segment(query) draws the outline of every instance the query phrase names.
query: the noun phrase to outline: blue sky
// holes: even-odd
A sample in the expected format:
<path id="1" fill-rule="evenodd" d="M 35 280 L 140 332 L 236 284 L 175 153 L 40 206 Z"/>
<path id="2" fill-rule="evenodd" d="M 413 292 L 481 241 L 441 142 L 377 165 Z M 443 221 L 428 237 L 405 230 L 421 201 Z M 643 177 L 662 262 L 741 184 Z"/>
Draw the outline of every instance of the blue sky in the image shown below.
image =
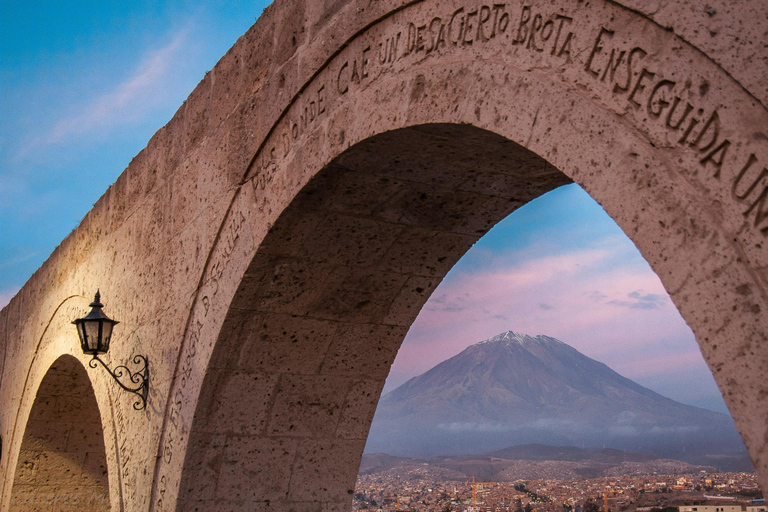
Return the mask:
<path id="1" fill-rule="evenodd" d="M 80 220 L 150 138 L 170 118 L 209 69 L 254 22 L 268 2 L 146 1 L 118 2 L 69 2 L 8 0 L 0 5 L 0 118 L 0 305 L 6 302 Z"/>
<path id="2" fill-rule="evenodd" d="M 168 121 L 202 77 L 257 18 L 268 2 L 182 1 L 154 2 L 26 2 L 11 0 L 0 4 L 0 155 L 0 306 L 5 305 L 148 141 L 152 134 Z M 679 401 L 726 412 L 725 406 L 693 337 L 651 269 L 621 231 L 590 197 L 575 185 L 564 187 L 533 201 L 495 227 L 453 269 L 424 308 L 399 353 L 387 385 L 388 390 L 476 342 L 507 330 L 554 336 L 638 382 Z"/>

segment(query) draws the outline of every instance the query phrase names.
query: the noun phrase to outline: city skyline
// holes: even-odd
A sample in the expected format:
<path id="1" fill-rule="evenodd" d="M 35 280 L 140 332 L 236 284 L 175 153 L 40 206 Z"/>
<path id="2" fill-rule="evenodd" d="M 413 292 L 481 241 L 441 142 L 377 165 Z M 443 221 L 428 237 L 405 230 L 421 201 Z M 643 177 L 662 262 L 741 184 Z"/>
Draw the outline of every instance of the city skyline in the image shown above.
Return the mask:
<path id="1" fill-rule="evenodd" d="M 143 147 L 154 132 L 167 122 L 203 76 L 252 24 L 268 2 L 240 6 L 206 2 L 116 6 L 93 2 L 59 8 L 51 2 L 33 5 L 7 5 L 0 8 L 2 23 L 2 108 L 6 115 L 0 123 L 0 236 L 0 306 L 4 306 Z M 534 201 L 500 223 L 457 264 L 431 298 L 410 331 L 390 374 L 387 390 L 473 344 L 507 329 L 556 337 L 632 379 L 678 401 L 727 412 L 693 336 L 651 269 L 616 225 L 578 186 L 565 186 Z"/>

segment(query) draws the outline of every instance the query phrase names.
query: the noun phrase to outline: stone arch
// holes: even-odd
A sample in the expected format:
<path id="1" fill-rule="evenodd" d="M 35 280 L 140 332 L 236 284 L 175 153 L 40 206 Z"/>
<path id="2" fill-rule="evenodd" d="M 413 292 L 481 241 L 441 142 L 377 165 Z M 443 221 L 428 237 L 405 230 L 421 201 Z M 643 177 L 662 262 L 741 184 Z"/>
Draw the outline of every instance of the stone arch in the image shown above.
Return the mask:
<path id="1" fill-rule="evenodd" d="M 394 11 L 352 38 L 301 87 L 256 152 L 223 221 L 188 322 L 177 383 L 162 449 L 165 457 L 155 473 L 180 486 L 178 510 L 219 505 L 245 508 L 267 504 L 282 507 L 344 506 L 384 377 L 402 337 L 431 289 L 472 242 L 513 208 L 570 179 L 579 182 L 621 226 L 653 267 L 695 333 L 760 472 L 764 428 L 745 408 L 759 398 L 755 355 L 766 330 L 760 311 L 765 305 L 764 279 L 760 272 L 764 215 L 762 201 L 740 186 L 740 179 L 755 170 L 763 152 L 738 116 L 750 116 L 758 126 L 767 126 L 764 108 L 717 65 L 673 34 L 636 13 L 612 4 L 583 5 L 580 46 L 567 46 L 568 32 L 545 48 L 522 32 L 529 11 L 517 12 L 519 32 L 483 32 L 474 25 L 473 41 L 452 39 L 437 47 L 440 31 L 458 13 L 480 15 L 483 11 L 423 1 Z M 552 2 L 544 18 L 569 27 L 569 4 Z M 182 476 L 172 476 L 173 450 L 189 440 Z M 391 60 L 387 44 L 397 46 L 397 31 L 416 37 Z M 212 354 L 208 365 L 184 364 L 203 349 Z M 624 76 L 612 73 L 621 51 L 628 61 Z M 302 361 L 293 345 L 309 347 L 311 358 Z M 158 487 L 154 498 L 175 488 L 173 483 Z M 631 71 L 628 55 L 644 63 Z M 226 319 L 221 324 L 207 321 L 212 313 Z M 684 98 L 672 94 L 683 83 Z M 397 270 L 398 257 L 410 264 Z M 616 41 L 617 28 L 629 27 Z M 371 349 L 377 357 L 360 357 Z"/>
<path id="2" fill-rule="evenodd" d="M 65 510 L 104 511 L 110 508 L 109 486 L 106 454 L 100 414 L 94 391 L 85 369 L 74 356 L 65 355 L 56 360 L 45 375 L 39 387 L 25 428 L 14 476 L 10 504 L 11 511 L 42 510 Z"/>
<path id="3" fill-rule="evenodd" d="M 313 502 L 328 502 L 343 506 L 350 496 L 369 426 L 382 387 L 401 342 L 422 305 L 446 273 L 479 237 L 520 205 L 570 180 L 565 175 L 521 146 L 495 134 L 467 125 L 434 124 L 402 129 L 375 136 L 347 150 L 313 178 L 278 219 L 250 265 L 225 321 L 225 335 L 217 343 L 193 425 L 178 510 L 205 510 L 224 501 L 247 509 L 268 502 L 275 506 L 308 506 Z"/>

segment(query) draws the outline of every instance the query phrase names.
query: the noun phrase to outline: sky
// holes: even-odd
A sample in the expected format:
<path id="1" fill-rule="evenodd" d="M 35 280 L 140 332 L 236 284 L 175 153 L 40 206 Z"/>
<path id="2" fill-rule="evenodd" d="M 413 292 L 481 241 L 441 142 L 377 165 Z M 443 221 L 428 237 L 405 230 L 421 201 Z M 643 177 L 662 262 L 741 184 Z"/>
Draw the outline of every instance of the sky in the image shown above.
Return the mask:
<path id="1" fill-rule="evenodd" d="M 205 74 L 259 16 L 268 2 L 186 1 L 70 2 L 8 0 L 0 4 L 0 265 L 0 307 L 4 306 L 114 181 L 157 130 L 166 123 Z M 553 336 L 637 382 L 678 401 L 722 412 L 728 412 L 693 336 L 648 264 L 605 212 L 578 186 L 569 184 L 527 204 L 485 235 L 446 276 L 411 328 L 393 366 L 385 392 L 473 344 L 507 330 Z"/>
<path id="2" fill-rule="evenodd" d="M 693 335 L 653 271 L 631 241 L 605 212 L 582 188 L 575 184 L 561 187 L 530 202 L 503 220 L 475 244 L 453 268 L 431 296 L 409 331 L 395 361 L 385 388 L 385 393 L 473 344 L 508 330 L 534 335 L 542 334 L 554 337 L 572 346 L 584 354 L 606 364 L 618 373 L 677 401 L 726 413 L 727 409 Z"/>

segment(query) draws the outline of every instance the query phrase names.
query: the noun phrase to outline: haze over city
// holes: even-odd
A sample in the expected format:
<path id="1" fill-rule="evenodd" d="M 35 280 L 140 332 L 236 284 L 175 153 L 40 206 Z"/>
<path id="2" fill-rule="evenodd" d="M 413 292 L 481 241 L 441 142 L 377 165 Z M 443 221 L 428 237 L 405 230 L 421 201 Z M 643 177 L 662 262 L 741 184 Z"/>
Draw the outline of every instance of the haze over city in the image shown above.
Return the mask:
<path id="1" fill-rule="evenodd" d="M 97 2 L 60 6 L 53 2 L 0 6 L 2 73 L 0 105 L 4 114 L 0 125 L 0 306 L 5 305 L 141 149 L 157 129 L 164 125 L 203 76 L 260 14 L 267 1 L 241 5 L 210 2 L 115 5 Z M 431 298 L 412 327 L 392 369 L 385 392 L 473 344 L 507 329 L 557 337 L 629 378 L 683 403 L 728 412 L 691 333 L 652 270 L 612 220 L 576 185 L 568 185 L 533 201 L 497 225 L 457 264 Z"/>

